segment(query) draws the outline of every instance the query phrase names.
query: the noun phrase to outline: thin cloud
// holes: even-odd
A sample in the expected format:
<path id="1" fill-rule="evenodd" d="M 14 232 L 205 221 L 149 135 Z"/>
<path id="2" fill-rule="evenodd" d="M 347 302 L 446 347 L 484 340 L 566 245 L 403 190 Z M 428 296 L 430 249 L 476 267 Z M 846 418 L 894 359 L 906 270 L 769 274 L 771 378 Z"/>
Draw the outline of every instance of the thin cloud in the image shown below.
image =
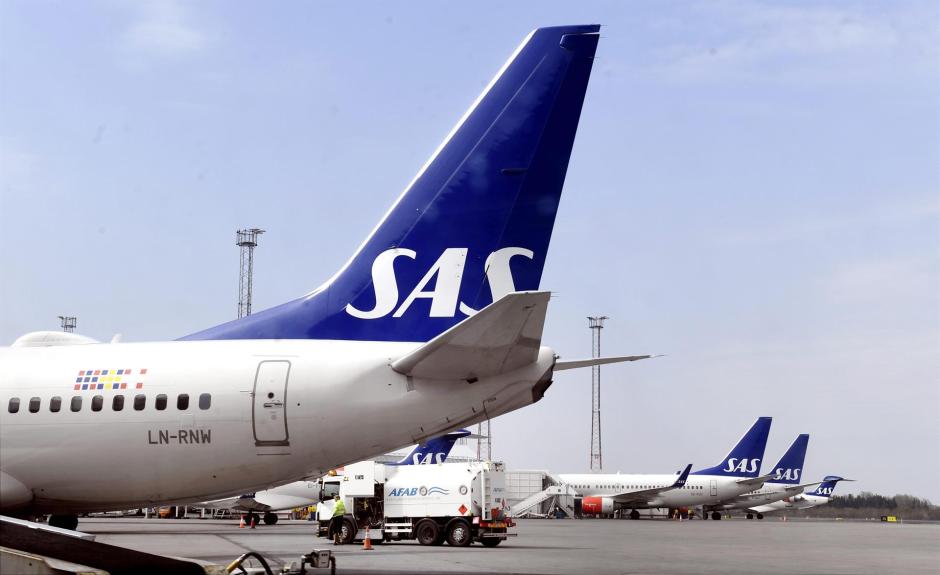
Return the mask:
<path id="1" fill-rule="evenodd" d="M 669 79 L 677 81 L 727 80 L 729 76 L 757 76 L 785 81 L 798 79 L 843 81 L 847 78 L 871 75 L 885 63 L 900 60 L 919 71 L 933 70 L 937 59 L 937 28 L 929 24 L 936 18 L 936 7 L 928 3 L 908 5 L 889 13 L 875 13 L 853 5 L 826 6 L 765 4 L 757 2 L 704 3 L 681 22 L 662 23 L 661 27 L 671 28 L 681 37 L 704 38 L 694 43 L 676 43 L 664 49 L 660 72 Z M 834 60 L 849 64 L 856 61 L 859 66 L 847 65 L 838 67 L 839 72 L 833 77 L 831 64 Z M 690 26 L 694 26 L 697 34 L 682 34 Z M 827 64 L 817 67 L 826 74 L 817 74 L 815 70 L 820 61 Z"/>
<path id="2" fill-rule="evenodd" d="M 188 6 L 174 0 L 145 2 L 137 5 L 136 18 L 122 37 L 122 44 L 126 49 L 152 55 L 177 57 L 189 55 L 202 51 L 209 42 L 208 35 L 195 24 L 193 16 Z"/>

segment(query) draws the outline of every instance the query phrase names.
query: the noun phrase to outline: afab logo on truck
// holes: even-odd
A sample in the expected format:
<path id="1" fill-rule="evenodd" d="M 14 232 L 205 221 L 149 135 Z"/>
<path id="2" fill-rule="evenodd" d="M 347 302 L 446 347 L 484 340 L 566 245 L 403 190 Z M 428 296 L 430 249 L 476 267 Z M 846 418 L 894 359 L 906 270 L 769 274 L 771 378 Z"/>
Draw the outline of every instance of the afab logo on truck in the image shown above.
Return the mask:
<path id="1" fill-rule="evenodd" d="M 414 487 L 404 487 L 392 489 L 388 497 L 414 496 L 443 495 L 448 495 L 450 490 L 435 486 L 429 487 L 421 486 L 420 488 Z"/>

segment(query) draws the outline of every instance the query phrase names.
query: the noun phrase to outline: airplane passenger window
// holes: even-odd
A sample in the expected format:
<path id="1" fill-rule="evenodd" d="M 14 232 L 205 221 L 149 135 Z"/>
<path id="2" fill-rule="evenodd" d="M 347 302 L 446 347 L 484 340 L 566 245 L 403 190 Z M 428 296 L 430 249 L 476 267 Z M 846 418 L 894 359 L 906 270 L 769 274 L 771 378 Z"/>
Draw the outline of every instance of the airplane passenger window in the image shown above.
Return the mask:
<path id="1" fill-rule="evenodd" d="M 167 396 L 164 394 L 158 394 L 155 399 L 155 408 L 158 410 L 165 410 L 167 405 Z"/>
<path id="2" fill-rule="evenodd" d="M 189 399 L 188 394 L 179 394 L 177 402 L 177 406 L 178 410 L 184 410 L 188 409 Z"/>
<path id="3" fill-rule="evenodd" d="M 61 397 L 57 396 L 51 397 L 49 408 L 51 412 L 59 412 L 61 408 Z"/>
<path id="4" fill-rule="evenodd" d="M 114 395 L 112 403 L 112 407 L 113 411 L 120 411 L 123 409 L 125 400 L 124 395 Z"/>
<path id="5" fill-rule="evenodd" d="M 211 402 L 211 395 L 207 393 L 204 393 L 199 395 L 199 408 L 202 410 L 206 410 L 210 408 Z"/>
<path id="6" fill-rule="evenodd" d="M 8 406 L 8 413 L 17 413 L 19 409 L 20 399 L 15 397 L 10 399 Z"/>
<path id="7" fill-rule="evenodd" d="M 146 402 L 146 395 L 140 394 L 135 396 L 134 401 L 134 409 L 138 411 L 144 410 Z"/>
<path id="8" fill-rule="evenodd" d="M 38 412 L 40 408 L 40 404 L 41 400 L 37 397 L 30 398 L 29 407 L 29 412 L 34 413 Z"/>
<path id="9" fill-rule="evenodd" d="M 103 396 L 97 395 L 93 397 L 92 402 L 91 409 L 96 412 L 102 410 L 103 404 Z"/>
<path id="10" fill-rule="evenodd" d="M 70 408 L 72 412 L 78 412 L 81 410 L 82 402 L 82 396 L 74 396 L 71 400 Z"/>

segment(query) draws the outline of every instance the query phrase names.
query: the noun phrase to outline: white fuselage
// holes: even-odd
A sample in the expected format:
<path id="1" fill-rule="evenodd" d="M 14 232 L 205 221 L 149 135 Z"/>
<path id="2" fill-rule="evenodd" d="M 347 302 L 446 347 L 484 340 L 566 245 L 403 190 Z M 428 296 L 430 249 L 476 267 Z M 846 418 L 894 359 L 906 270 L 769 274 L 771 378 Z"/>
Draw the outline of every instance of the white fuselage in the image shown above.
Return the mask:
<path id="1" fill-rule="evenodd" d="M 555 353 L 542 346 L 536 362 L 512 372 L 470 383 L 405 377 L 390 368 L 389 363 L 421 344 L 322 340 L 239 340 L 225 341 L 95 344 L 48 347 L 0 348 L 0 479 L 0 511 L 21 513 L 101 511 L 173 502 L 206 501 L 322 474 L 332 468 L 378 455 L 537 401 L 550 379 Z M 178 409 L 179 395 L 188 394 L 188 407 Z M 116 395 L 124 396 L 122 410 L 113 408 Z M 61 410 L 50 411 L 52 398 L 60 398 Z M 19 399 L 18 412 L 10 413 L 11 398 Z M 71 411 L 73 397 L 81 397 L 80 409 Z M 144 396 L 142 410 L 134 409 L 137 396 Z M 165 409 L 158 409 L 157 396 L 165 396 Z M 200 408 L 202 395 L 208 394 L 208 408 Z M 84 382 L 90 371 L 98 381 Z"/>
<path id="2" fill-rule="evenodd" d="M 768 504 L 749 507 L 750 510 L 760 513 L 765 513 L 783 510 L 798 510 L 807 509 L 829 503 L 830 499 L 824 496 L 805 494 L 785 498 Z"/>
<path id="3" fill-rule="evenodd" d="M 766 483 L 759 489 L 748 492 L 729 500 L 722 501 L 720 507 L 724 509 L 751 509 L 757 506 L 766 505 L 800 493 L 804 487 L 777 483 Z"/>
<path id="4" fill-rule="evenodd" d="M 724 500 L 733 498 L 753 488 L 737 483 L 737 478 L 711 475 L 689 475 L 685 486 L 665 491 L 655 496 L 646 504 L 630 504 L 625 507 L 637 508 L 713 506 Z M 567 474 L 559 476 L 561 480 L 573 488 L 583 497 L 612 497 L 629 492 L 666 487 L 675 483 L 677 476 L 673 474 Z"/>

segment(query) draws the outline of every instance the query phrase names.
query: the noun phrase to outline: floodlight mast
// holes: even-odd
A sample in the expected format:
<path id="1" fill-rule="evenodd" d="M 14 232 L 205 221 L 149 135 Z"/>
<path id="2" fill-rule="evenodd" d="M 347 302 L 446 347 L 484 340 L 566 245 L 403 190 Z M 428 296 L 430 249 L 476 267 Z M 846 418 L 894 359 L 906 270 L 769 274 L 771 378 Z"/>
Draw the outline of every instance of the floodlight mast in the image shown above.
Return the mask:
<path id="1" fill-rule="evenodd" d="M 590 470 L 599 472 L 603 470 L 601 431 L 600 388 L 600 366 L 595 364 L 592 368 L 592 404 L 591 439 Z M 588 316 L 589 327 L 592 331 L 592 358 L 600 358 L 600 351 L 601 331 L 605 320 L 610 319 L 606 316 Z"/>
<path id="2" fill-rule="evenodd" d="M 59 320 L 60 319 L 62 330 L 67 333 L 73 333 L 77 325 L 77 317 L 71 316 L 58 316 Z"/>
<path id="3" fill-rule="evenodd" d="M 256 228 L 237 230 L 236 235 L 236 245 L 240 247 L 240 267 L 239 282 L 238 319 L 251 315 L 253 280 L 253 252 L 258 242 L 258 236 L 266 231 Z"/>

